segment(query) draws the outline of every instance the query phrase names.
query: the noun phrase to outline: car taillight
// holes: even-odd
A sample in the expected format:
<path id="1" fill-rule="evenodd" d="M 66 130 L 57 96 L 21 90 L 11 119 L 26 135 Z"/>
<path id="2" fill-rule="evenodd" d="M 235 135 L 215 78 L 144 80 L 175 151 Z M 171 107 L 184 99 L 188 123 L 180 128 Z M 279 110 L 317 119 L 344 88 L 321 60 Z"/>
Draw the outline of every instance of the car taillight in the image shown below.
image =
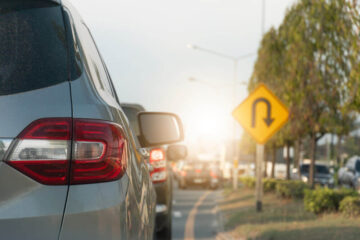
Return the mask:
<path id="1" fill-rule="evenodd" d="M 125 139 L 121 127 L 113 123 L 103 121 L 65 118 L 49 118 L 35 121 L 22 131 L 18 137 L 14 146 L 6 161 L 11 166 L 33 179 L 43 184 L 50 185 L 81 184 L 103 182 L 117 180 L 124 174 L 126 167 L 126 149 Z"/>
<path id="2" fill-rule="evenodd" d="M 166 166 L 166 161 L 165 154 L 164 150 L 160 148 L 155 148 L 157 149 L 152 149 L 150 152 L 150 156 L 149 160 L 154 169 L 150 174 L 153 182 L 155 183 L 159 182 L 163 182 L 165 181 L 167 177 Z"/>
<path id="3" fill-rule="evenodd" d="M 217 172 L 212 171 L 211 170 L 210 175 L 212 178 L 217 178 L 218 177 L 216 173 Z"/>
<path id="4" fill-rule="evenodd" d="M 12 151 L 6 161 L 8 164 L 24 174 L 41 183 L 51 185 L 62 185 L 67 184 L 70 162 L 69 163 L 71 147 L 72 118 L 58 118 L 56 119 L 42 119 L 35 121 L 22 131 L 18 137 Z"/>
<path id="5" fill-rule="evenodd" d="M 71 168 L 70 184 L 79 184 L 101 182 L 112 181 L 121 178 L 125 172 L 126 166 L 126 142 L 121 127 L 115 124 L 103 121 L 91 120 L 82 120 L 76 119 L 74 122 L 74 151 Z"/>

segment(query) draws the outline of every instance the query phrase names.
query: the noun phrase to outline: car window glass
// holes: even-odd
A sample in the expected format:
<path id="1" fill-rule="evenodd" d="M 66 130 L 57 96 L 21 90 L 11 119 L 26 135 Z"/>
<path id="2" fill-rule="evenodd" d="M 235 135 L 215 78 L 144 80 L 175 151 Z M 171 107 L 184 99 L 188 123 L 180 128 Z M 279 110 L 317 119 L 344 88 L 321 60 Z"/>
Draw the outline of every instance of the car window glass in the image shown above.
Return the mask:
<path id="1" fill-rule="evenodd" d="M 356 163 L 355 168 L 357 172 L 360 172 L 360 159 L 357 159 Z"/>
<path id="2" fill-rule="evenodd" d="M 11 1 L 5 1 L 7 8 L 0 9 L 0 78 L 0 95 L 14 94 L 51 86 L 68 80 L 67 59 L 67 49 L 65 28 L 61 9 L 58 5 L 50 2 L 34 1 L 30 0 L 22 4 L 20 9 L 18 4 L 11 4 Z"/>
<path id="3" fill-rule="evenodd" d="M 85 24 L 82 24 L 79 31 L 79 37 L 81 40 L 83 50 L 83 54 L 85 55 L 86 60 L 85 64 L 89 72 L 91 78 L 97 89 L 101 90 L 114 97 L 114 95 L 111 87 L 107 77 L 107 74 L 103 66 L 103 64 L 97 48 L 93 39 L 90 32 Z"/>
<path id="4" fill-rule="evenodd" d="M 79 52 L 76 34 L 76 32 L 75 32 L 72 24 L 73 20 L 67 9 L 64 9 L 64 17 L 65 27 L 67 31 L 68 52 L 70 61 L 70 69 L 69 69 L 71 77 L 71 80 L 75 80 L 79 78 L 83 72 L 82 65 L 81 57 Z"/>

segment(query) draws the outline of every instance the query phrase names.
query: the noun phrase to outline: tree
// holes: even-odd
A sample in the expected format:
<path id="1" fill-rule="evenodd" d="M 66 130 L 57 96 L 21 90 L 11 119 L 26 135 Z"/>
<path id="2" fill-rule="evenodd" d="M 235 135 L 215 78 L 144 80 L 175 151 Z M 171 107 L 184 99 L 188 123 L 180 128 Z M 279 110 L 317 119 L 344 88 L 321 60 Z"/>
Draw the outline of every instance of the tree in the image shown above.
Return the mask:
<path id="1" fill-rule="evenodd" d="M 360 95 L 357 90 L 360 83 L 359 25 L 358 6 L 356 1 L 336 0 L 302 0 L 288 10 L 284 20 L 278 30 L 272 28 L 263 38 L 249 86 L 249 90 L 260 82 L 265 82 L 290 109 L 290 123 L 276 135 L 277 140 L 289 146 L 296 141 L 301 141 L 306 135 L 310 137 L 311 152 L 310 184 L 313 184 L 317 142 L 325 133 L 348 134 L 354 119 L 352 111 L 356 110 L 360 103 Z"/>

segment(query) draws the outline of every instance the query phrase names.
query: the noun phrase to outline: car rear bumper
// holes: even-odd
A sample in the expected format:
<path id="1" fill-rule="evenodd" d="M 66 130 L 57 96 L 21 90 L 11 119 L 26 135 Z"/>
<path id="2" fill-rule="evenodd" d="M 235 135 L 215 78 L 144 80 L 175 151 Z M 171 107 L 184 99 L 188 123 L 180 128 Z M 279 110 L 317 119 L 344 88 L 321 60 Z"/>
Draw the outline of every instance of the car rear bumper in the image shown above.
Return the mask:
<path id="1" fill-rule="evenodd" d="M 157 204 L 156 221 L 156 231 L 159 231 L 163 229 L 166 225 L 170 216 L 171 219 L 171 214 L 169 214 L 169 210 L 166 205 L 158 204 Z M 161 211 L 158 211 L 159 207 L 160 205 Z"/>
<path id="2" fill-rule="evenodd" d="M 209 177 L 195 176 L 188 176 L 184 178 L 186 184 L 189 185 L 189 184 L 194 185 L 205 185 L 210 184 L 211 179 Z"/>

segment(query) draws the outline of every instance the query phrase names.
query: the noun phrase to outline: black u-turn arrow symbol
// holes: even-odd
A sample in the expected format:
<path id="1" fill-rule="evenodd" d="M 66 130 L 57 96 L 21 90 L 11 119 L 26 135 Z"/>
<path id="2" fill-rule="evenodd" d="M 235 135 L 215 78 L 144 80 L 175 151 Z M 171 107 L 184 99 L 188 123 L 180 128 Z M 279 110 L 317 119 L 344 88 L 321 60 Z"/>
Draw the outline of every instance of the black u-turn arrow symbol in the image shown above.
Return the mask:
<path id="1" fill-rule="evenodd" d="M 267 117 L 263 119 L 265 123 L 269 128 L 275 119 L 270 117 L 272 116 L 271 115 L 272 107 L 269 101 L 265 98 L 261 98 L 263 97 L 259 98 L 258 98 L 253 102 L 252 107 L 252 128 L 255 128 L 256 126 L 256 105 L 260 102 L 264 102 L 267 106 Z"/>

